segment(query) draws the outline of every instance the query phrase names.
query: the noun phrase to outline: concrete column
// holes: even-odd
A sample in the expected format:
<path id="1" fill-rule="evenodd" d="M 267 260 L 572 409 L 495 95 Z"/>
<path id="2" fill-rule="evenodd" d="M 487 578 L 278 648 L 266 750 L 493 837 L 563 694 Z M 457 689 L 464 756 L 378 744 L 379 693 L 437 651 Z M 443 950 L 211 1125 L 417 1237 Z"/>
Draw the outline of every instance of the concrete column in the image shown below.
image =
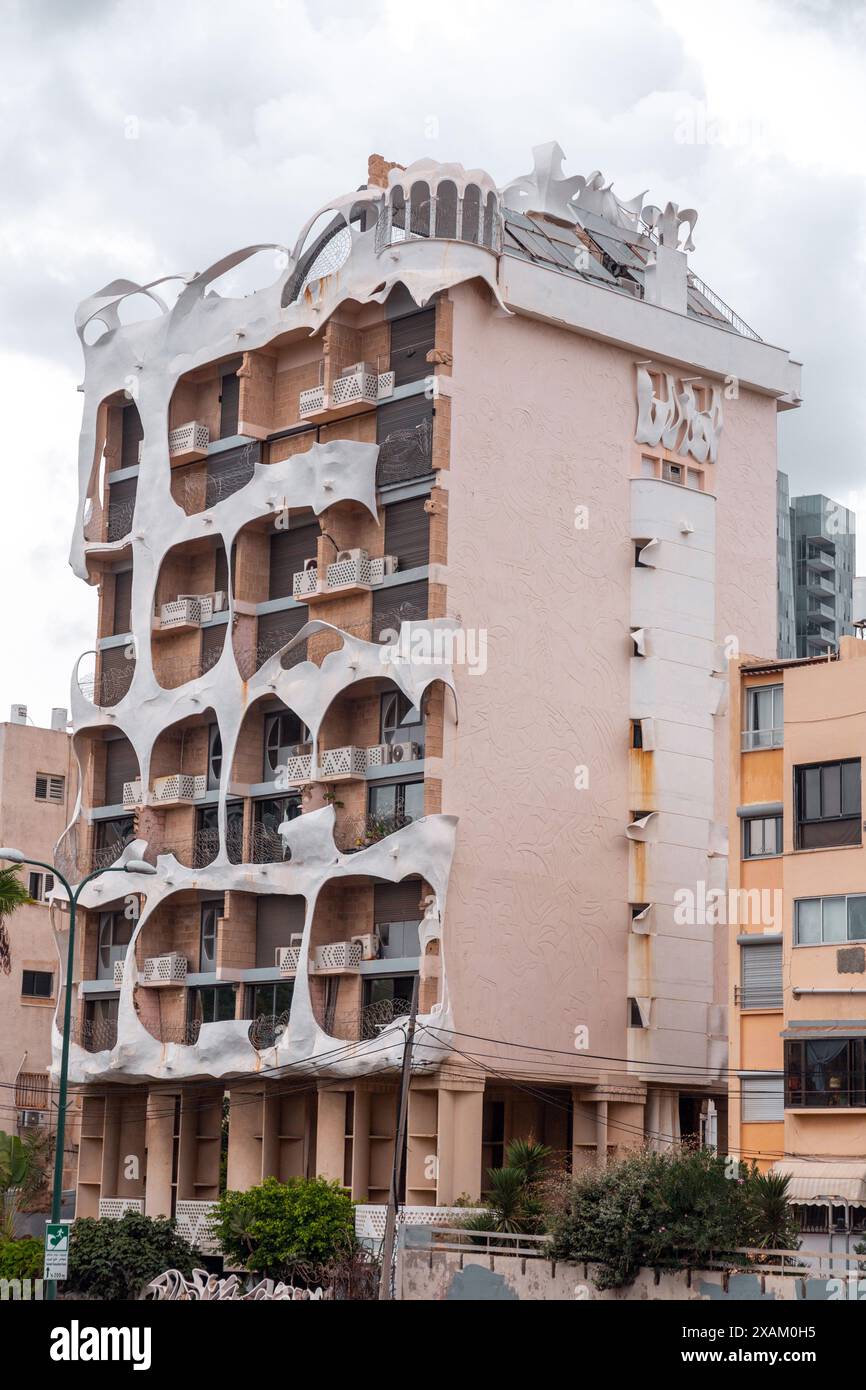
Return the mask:
<path id="1" fill-rule="evenodd" d="M 147 1174 L 145 1197 L 145 1214 L 152 1217 L 167 1217 L 171 1215 L 172 1193 L 172 1171 L 175 1095 L 151 1091 L 148 1097 L 146 1124 Z"/>
<path id="2" fill-rule="evenodd" d="M 344 1159 L 346 1104 L 346 1091 L 320 1090 L 318 1097 L 318 1119 L 316 1141 L 316 1175 L 342 1183 L 344 1179 Z"/>
<path id="3" fill-rule="evenodd" d="M 608 1154 L 607 1150 L 608 1140 L 608 1100 L 596 1100 L 596 1157 L 598 1165 L 602 1167 L 607 1166 Z"/>
<path id="4" fill-rule="evenodd" d="M 440 1086 L 438 1100 L 438 1131 L 437 1150 L 438 1164 L 437 1205 L 449 1205 L 462 1193 L 469 1193 L 473 1198 L 478 1197 L 481 1179 L 483 1088 L 463 1089 Z"/>
<path id="5" fill-rule="evenodd" d="M 351 1176 L 353 1201 L 367 1203 L 369 1194 L 370 1123 L 371 1113 L 371 1094 L 362 1084 L 355 1087 L 352 1162 Z"/>

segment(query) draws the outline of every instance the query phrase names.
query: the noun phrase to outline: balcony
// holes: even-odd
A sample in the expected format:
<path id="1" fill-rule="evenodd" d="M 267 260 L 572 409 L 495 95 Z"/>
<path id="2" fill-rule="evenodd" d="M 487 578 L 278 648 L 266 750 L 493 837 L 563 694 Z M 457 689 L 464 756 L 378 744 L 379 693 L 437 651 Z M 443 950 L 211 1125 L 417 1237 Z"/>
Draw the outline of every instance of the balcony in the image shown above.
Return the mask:
<path id="1" fill-rule="evenodd" d="M 734 1004 L 742 1010 L 768 1010 L 783 1009 L 783 990 L 781 982 L 777 985 L 767 986 L 735 986 L 734 993 Z"/>
<path id="2" fill-rule="evenodd" d="M 92 1054 L 113 1049 L 117 1041 L 117 1019 L 86 1019 L 72 1025 L 71 1041 Z"/>
<path id="3" fill-rule="evenodd" d="M 186 957 L 176 952 L 145 959 L 142 985 L 150 987 L 158 987 L 182 985 L 186 979 L 188 967 L 188 962 Z"/>
<path id="4" fill-rule="evenodd" d="M 177 599 L 160 606 L 159 615 L 155 625 L 155 632 L 172 632 L 193 630 L 210 621 L 216 613 L 224 611 L 227 605 L 227 596 L 224 590 L 200 595 L 180 594 Z"/>
<path id="5" fill-rule="evenodd" d="M 363 949 L 360 941 L 355 940 L 324 944 L 314 948 L 313 969 L 318 973 L 342 973 L 359 971 L 362 961 Z"/>
<path id="6" fill-rule="evenodd" d="M 209 441 L 209 427 L 195 421 L 185 423 L 169 433 L 168 440 L 170 462 L 173 467 L 197 461 L 207 456 Z"/>
<path id="7" fill-rule="evenodd" d="M 822 575 L 809 570 L 806 576 L 806 586 L 808 591 L 835 596 L 835 588 L 833 583 Z"/>
<path id="8" fill-rule="evenodd" d="M 320 571 L 313 563 L 293 576 L 293 598 L 310 604 L 337 595 L 346 595 L 370 590 L 374 586 L 381 584 L 385 577 L 397 572 L 398 560 L 395 556 L 370 557 L 366 550 L 358 548 L 339 552 L 335 561 L 327 566 L 324 585 L 320 585 Z"/>
<path id="9" fill-rule="evenodd" d="M 360 362 L 343 369 L 332 383 L 330 392 L 321 384 L 301 392 L 299 400 L 299 415 L 301 420 L 315 420 L 319 422 L 336 419 L 355 412 L 362 407 L 374 407 L 378 402 L 393 395 L 394 387 L 394 375 L 393 371 L 379 372 L 375 363 Z"/>
<path id="10" fill-rule="evenodd" d="M 195 775 L 177 773 L 161 777 L 156 779 L 146 804 L 142 794 L 141 779 L 136 779 L 123 785 L 123 807 L 133 807 L 145 804 L 161 806 L 173 806 L 190 804 L 207 793 L 207 778 L 205 774 Z"/>
<path id="11" fill-rule="evenodd" d="M 312 753 L 295 753 L 288 756 L 280 771 L 279 785 L 285 787 L 305 784 L 312 779 Z"/>
<path id="12" fill-rule="evenodd" d="M 368 754 L 366 749 L 354 746 L 345 746 L 338 748 L 322 751 L 319 756 L 317 780 L 332 782 L 343 782 L 365 778 L 368 762 Z"/>

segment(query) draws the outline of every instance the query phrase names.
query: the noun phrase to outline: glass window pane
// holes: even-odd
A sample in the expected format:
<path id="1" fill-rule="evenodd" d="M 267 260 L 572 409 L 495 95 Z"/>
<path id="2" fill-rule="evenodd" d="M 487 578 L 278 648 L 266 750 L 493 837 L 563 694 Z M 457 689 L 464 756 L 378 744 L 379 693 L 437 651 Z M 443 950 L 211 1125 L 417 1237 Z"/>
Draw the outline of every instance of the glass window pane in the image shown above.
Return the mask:
<path id="1" fill-rule="evenodd" d="M 783 685 L 774 687 L 773 694 L 773 729 L 782 730 L 784 720 L 783 703 Z"/>
<path id="2" fill-rule="evenodd" d="M 823 927 L 822 938 L 824 942 L 840 942 L 845 940 L 847 935 L 847 916 L 845 899 L 841 897 L 823 899 Z"/>
<path id="3" fill-rule="evenodd" d="M 866 896 L 848 897 L 847 904 L 848 928 L 848 940 L 866 940 Z"/>
<path id="4" fill-rule="evenodd" d="M 839 764 L 828 764 L 821 769 L 821 816 L 826 817 L 838 817 L 841 813 L 841 774 Z"/>
<path id="5" fill-rule="evenodd" d="M 404 788 L 405 793 L 404 810 L 405 815 L 413 820 L 418 819 L 424 815 L 424 789 L 423 782 L 407 783 Z"/>
<path id="6" fill-rule="evenodd" d="M 802 771 L 802 802 L 801 813 L 806 820 L 819 819 L 821 815 L 820 778 L 820 768 L 807 768 Z"/>
<path id="7" fill-rule="evenodd" d="M 796 937 L 798 944 L 815 944 L 821 941 L 821 904 L 820 899 L 805 899 L 796 902 Z"/>
<path id="8" fill-rule="evenodd" d="M 861 802 L 860 789 L 860 760 L 848 762 L 842 766 L 842 813 L 848 815 L 859 815 Z"/>

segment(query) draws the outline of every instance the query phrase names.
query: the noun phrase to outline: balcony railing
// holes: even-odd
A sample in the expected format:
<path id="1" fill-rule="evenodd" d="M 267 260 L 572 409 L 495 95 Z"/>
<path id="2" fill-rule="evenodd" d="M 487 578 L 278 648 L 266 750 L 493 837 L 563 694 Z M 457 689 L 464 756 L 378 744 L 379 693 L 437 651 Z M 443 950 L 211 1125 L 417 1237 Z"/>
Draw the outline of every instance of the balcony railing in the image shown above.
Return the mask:
<path id="1" fill-rule="evenodd" d="M 781 982 L 777 985 L 769 986 L 735 986 L 734 995 L 734 1003 L 743 1010 L 756 1009 L 781 1009 L 783 1005 L 783 988 Z"/>
<path id="2" fill-rule="evenodd" d="M 251 1022 L 248 1031 L 248 1038 L 253 1047 L 258 1051 L 265 1050 L 276 1046 L 280 1039 L 287 1030 L 289 1022 L 289 1011 L 276 1015 L 260 1015 Z"/>
<path id="3" fill-rule="evenodd" d="M 96 1020 L 81 1020 L 73 1024 L 70 1040 L 90 1053 L 96 1053 L 113 1049 L 117 1041 L 117 1021 L 112 1019 L 98 1019 Z"/>
<path id="4" fill-rule="evenodd" d="M 749 729 L 742 731 L 742 738 L 741 747 L 742 751 L 752 751 L 757 749 L 778 748 L 783 746 L 784 738 L 784 731 L 782 727 L 764 729 Z"/>
<path id="5" fill-rule="evenodd" d="M 290 978 L 295 976 L 299 967 L 301 955 L 301 947 L 296 946 L 277 947 L 276 954 L 276 963 L 282 978 Z"/>
<path id="6" fill-rule="evenodd" d="M 160 606 L 159 618 L 160 630 L 164 631 L 183 626 L 198 626 L 211 620 L 215 612 L 222 612 L 226 606 L 226 595 L 224 591 L 217 591 L 200 595 L 180 595 L 177 599 Z"/>
<path id="7" fill-rule="evenodd" d="M 143 1198 L 114 1197 L 100 1197 L 99 1202 L 99 1219 L 119 1220 L 129 1211 L 143 1215 L 145 1202 Z"/>
<path id="8" fill-rule="evenodd" d="M 318 773 L 321 780 L 333 780 L 339 778 L 362 778 L 366 775 L 367 763 L 367 750 L 361 747 L 347 746 L 326 750 L 320 753 Z"/>
<path id="9" fill-rule="evenodd" d="M 293 575 L 293 596 L 297 601 L 355 586 L 371 587 L 381 584 L 386 576 L 396 572 L 398 565 L 397 558 L 392 556 L 370 557 L 367 551 L 361 548 L 339 552 L 335 561 L 327 566 L 324 587 L 320 586 L 320 570 L 314 566 L 309 566 L 304 570 Z"/>
<path id="10" fill-rule="evenodd" d="M 261 864 L 266 863 L 280 863 L 289 859 L 290 855 L 280 835 L 275 831 L 261 825 L 253 825 L 250 838 L 250 858 L 249 862 Z"/>
<path id="11" fill-rule="evenodd" d="M 128 535 L 132 528 L 135 506 L 135 498 L 113 503 L 109 501 L 107 520 L 107 534 L 106 538 L 108 542 L 116 542 Z"/>
<path id="12" fill-rule="evenodd" d="M 274 632 L 258 642 L 254 651 L 238 654 L 237 663 L 242 678 L 248 679 L 279 651 L 290 642 L 295 634 L 293 630 L 287 629 L 281 632 Z M 305 640 L 281 655 L 280 665 L 284 669 L 290 669 L 300 664 L 308 659 L 308 644 Z"/>
<path id="13" fill-rule="evenodd" d="M 121 666 L 96 674 L 95 671 L 88 675 L 78 676 L 78 685 L 83 697 L 100 708 L 108 708 L 120 702 L 129 691 L 135 669 L 136 663 L 134 659 L 130 659 Z"/>
<path id="14" fill-rule="evenodd" d="M 193 660 L 182 657 L 163 658 L 160 652 L 159 658 L 154 664 L 154 673 L 163 689 L 176 689 L 180 686 L 205 675 L 216 666 L 222 655 L 222 648 L 214 647 L 208 649 L 202 657 Z"/>

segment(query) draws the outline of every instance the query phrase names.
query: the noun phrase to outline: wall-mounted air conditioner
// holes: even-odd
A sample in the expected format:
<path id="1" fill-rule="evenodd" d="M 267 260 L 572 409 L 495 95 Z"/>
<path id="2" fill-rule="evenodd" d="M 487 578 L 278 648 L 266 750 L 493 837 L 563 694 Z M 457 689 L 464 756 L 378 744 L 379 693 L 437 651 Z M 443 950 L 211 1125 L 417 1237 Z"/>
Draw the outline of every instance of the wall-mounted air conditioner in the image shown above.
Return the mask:
<path id="1" fill-rule="evenodd" d="M 374 932 L 351 937 L 351 941 L 360 944 L 363 960 L 374 960 L 379 958 L 381 947 L 380 940 L 378 933 Z"/>
<path id="2" fill-rule="evenodd" d="M 662 467 L 662 474 L 663 480 L 680 485 L 685 485 L 686 481 L 686 470 L 685 465 L 668 462 L 663 462 Z"/>
<path id="3" fill-rule="evenodd" d="M 416 743 L 410 742 L 405 743 L 391 744 L 391 763 L 411 762 L 419 760 L 421 756 L 420 746 Z"/>
<path id="4" fill-rule="evenodd" d="M 369 747 L 367 751 L 367 763 L 368 767 L 374 767 L 387 765 L 391 760 L 391 754 L 392 746 L 389 744 L 380 744 Z"/>

